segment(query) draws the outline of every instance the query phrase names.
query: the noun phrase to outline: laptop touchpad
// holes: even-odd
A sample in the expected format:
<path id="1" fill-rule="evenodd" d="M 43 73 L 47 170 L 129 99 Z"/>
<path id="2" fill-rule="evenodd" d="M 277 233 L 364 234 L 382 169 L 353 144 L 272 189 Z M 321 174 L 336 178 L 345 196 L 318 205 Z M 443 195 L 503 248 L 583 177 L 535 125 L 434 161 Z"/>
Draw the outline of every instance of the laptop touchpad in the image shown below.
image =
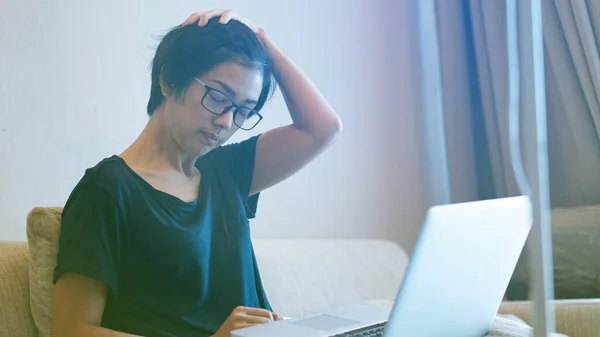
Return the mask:
<path id="1" fill-rule="evenodd" d="M 292 322 L 289 323 L 307 327 L 314 329 L 325 331 L 329 331 L 356 324 L 360 322 L 339 317 L 324 314 L 316 316 L 307 318 Z"/>

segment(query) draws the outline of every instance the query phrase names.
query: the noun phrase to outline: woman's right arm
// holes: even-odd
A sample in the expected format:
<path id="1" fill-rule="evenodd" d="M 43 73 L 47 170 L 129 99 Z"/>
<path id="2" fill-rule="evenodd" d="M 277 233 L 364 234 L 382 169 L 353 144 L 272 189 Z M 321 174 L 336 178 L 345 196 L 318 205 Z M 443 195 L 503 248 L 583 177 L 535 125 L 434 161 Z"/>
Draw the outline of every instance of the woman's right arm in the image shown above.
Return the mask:
<path id="1" fill-rule="evenodd" d="M 54 290 L 54 300 L 52 316 L 51 337 L 141 337 L 106 329 L 100 327 L 105 305 L 107 290 L 106 286 L 100 282 L 91 278 L 72 273 L 66 273 L 57 280 Z M 265 309 L 242 307 L 237 307 L 212 337 L 228 337 L 233 330 L 260 324 L 268 323 L 280 319 L 277 315 Z"/>
<path id="2" fill-rule="evenodd" d="M 52 315 L 51 333 L 51 337 L 134 337 L 134 335 L 127 334 L 107 329 L 100 327 L 105 305 L 107 292 L 107 288 L 103 283 L 88 277 L 72 273 L 66 273 L 57 280 L 54 289 L 54 299 Z"/>

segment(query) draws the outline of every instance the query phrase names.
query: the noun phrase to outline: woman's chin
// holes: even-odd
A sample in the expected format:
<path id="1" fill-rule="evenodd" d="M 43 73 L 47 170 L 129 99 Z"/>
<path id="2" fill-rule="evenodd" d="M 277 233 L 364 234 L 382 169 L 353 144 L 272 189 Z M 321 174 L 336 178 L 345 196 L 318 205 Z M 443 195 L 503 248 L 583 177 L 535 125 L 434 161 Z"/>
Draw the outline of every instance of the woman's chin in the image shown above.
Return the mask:
<path id="1" fill-rule="evenodd" d="M 215 146 L 211 146 L 203 144 L 200 144 L 200 146 L 198 146 L 190 153 L 196 156 L 203 156 L 207 154 L 215 148 Z"/>

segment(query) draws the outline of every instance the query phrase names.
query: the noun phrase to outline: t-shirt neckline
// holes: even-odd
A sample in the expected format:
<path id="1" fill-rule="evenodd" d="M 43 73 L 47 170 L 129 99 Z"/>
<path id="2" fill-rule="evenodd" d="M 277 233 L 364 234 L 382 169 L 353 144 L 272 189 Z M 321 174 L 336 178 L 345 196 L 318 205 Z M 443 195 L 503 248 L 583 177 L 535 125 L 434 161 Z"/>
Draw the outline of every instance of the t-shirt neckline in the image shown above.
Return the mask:
<path id="1" fill-rule="evenodd" d="M 183 205 L 194 206 L 198 204 L 200 198 L 204 196 L 204 190 L 207 183 L 206 174 L 206 170 L 203 170 L 200 166 L 198 161 L 196 165 L 200 173 L 200 181 L 197 196 L 194 200 L 186 201 L 176 196 L 158 189 L 153 186 L 145 179 L 128 165 L 124 159 L 118 155 L 114 154 L 112 157 L 121 163 L 126 169 L 144 188 L 148 189 L 154 193 L 168 198 L 178 203 Z"/>

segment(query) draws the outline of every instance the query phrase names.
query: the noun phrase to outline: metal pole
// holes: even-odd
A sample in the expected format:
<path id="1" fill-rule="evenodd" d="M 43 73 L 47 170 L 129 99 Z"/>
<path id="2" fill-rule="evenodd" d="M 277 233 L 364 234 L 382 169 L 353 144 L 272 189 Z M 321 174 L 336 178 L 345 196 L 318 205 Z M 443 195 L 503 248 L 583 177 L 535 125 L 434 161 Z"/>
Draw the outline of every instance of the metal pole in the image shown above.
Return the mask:
<path id="1" fill-rule="evenodd" d="M 427 207 L 451 203 L 446 147 L 441 76 L 441 70 L 437 29 L 435 0 L 418 0 L 418 26 L 421 91 L 421 133 L 424 146 L 423 152 L 424 156 L 423 163 Z"/>
<path id="2" fill-rule="evenodd" d="M 535 337 L 544 337 L 555 331 L 554 308 L 548 301 L 553 299 L 552 244 L 551 235 L 547 143 L 544 64 L 542 26 L 541 0 L 518 0 L 518 24 L 521 90 L 520 96 L 523 125 L 523 138 L 524 166 L 531 186 L 530 197 L 533 208 L 533 225 L 527 246 L 530 258 L 531 284 L 530 297 L 533 301 L 532 314 L 532 322 Z"/>

